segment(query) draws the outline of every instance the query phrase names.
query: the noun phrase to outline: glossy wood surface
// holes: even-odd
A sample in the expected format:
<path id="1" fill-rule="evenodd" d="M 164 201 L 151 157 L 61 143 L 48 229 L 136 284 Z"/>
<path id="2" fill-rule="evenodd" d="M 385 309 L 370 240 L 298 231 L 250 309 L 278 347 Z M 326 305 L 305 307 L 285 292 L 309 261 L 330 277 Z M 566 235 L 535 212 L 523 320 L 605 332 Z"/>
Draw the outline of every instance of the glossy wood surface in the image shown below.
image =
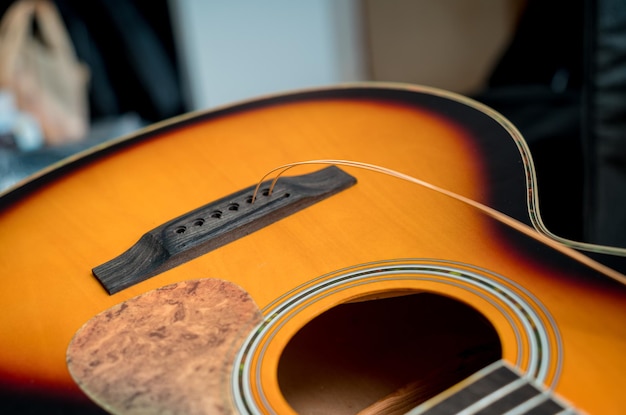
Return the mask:
<path id="1" fill-rule="evenodd" d="M 484 113 L 482 107 L 454 95 L 419 87 L 369 85 L 300 93 L 261 100 L 208 113 L 191 115 L 147 130 L 108 149 L 37 180 L 0 199 L 0 305 L 0 372 L 3 390 L 33 396 L 54 395 L 69 400 L 84 400 L 68 373 L 64 353 L 74 333 L 94 315 L 122 301 L 173 282 L 208 277 L 233 281 L 247 291 L 262 309 L 283 294 L 322 275 L 360 264 L 404 258 L 444 260 L 478 267 L 513 280 L 536 296 L 556 321 L 563 343 L 562 372 L 555 386 L 558 393 L 589 413 L 619 413 L 626 405 L 623 374 L 626 370 L 626 291 L 623 286 L 538 243 L 511 231 L 469 206 L 409 183 L 376 173 L 346 168 L 359 181 L 354 187 L 232 243 L 109 297 L 90 272 L 92 268 L 121 254 L 144 233 L 177 216 L 256 183 L 271 168 L 295 161 L 327 158 L 357 160 L 401 171 L 494 207 L 527 222 L 523 160 L 514 141 L 522 139 L 508 122 Z M 320 301 L 297 316 L 273 342 L 266 366 L 268 385 L 279 385 L 275 374 L 281 351 L 301 326 L 339 303 L 383 290 L 425 290 L 459 299 L 483 313 L 500 333 L 505 359 L 513 361 L 520 346 L 498 310 L 460 288 L 400 279 L 356 288 Z M 270 394 L 282 412 L 291 410 L 277 388 Z M 298 174 L 312 170 L 305 166 L 292 172 Z"/>

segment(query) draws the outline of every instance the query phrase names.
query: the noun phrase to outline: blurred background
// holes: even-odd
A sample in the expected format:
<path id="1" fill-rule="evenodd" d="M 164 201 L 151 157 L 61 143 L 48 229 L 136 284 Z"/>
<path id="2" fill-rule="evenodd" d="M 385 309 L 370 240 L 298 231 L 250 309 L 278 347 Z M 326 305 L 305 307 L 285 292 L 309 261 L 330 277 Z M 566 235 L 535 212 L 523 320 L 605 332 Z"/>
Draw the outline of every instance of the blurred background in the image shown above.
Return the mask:
<path id="1" fill-rule="evenodd" d="M 88 126 L 83 135 L 67 142 L 30 139 L 0 139 L 0 190 L 9 188 L 25 176 L 78 151 L 145 126 L 189 111 L 204 110 L 258 96 L 297 89 L 364 81 L 407 82 L 437 87 L 467 95 L 495 108 L 512 121 L 527 138 L 536 161 L 546 222 L 554 232 L 570 238 L 626 245 L 626 216 L 623 202 L 626 198 L 625 98 L 626 8 L 621 0 L 369 0 L 228 0 L 54 0 L 77 56 L 88 70 L 87 94 Z M 0 0 L 0 11 L 3 15 L 15 1 Z"/>
<path id="2" fill-rule="evenodd" d="M 203 108 L 270 92 L 313 86 L 368 80 L 411 82 L 430 85 L 465 93 L 475 92 L 482 87 L 495 61 L 508 41 L 520 10 L 521 2 L 517 0 L 475 0 L 471 2 L 460 0 L 431 1 L 427 0 L 320 0 L 301 2 L 275 0 L 267 2 L 171 1 L 175 37 L 178 41 L 182 67 L 183 83 L 189 89 L 188 102 L 193 108 Z"/>
<path id="3" fill-rule="evenodd" d="M 90 110 L 92 119 L 133 111 L 148 121 L 154 121 L 185 111 L 203 109 L 264 94 L 307 87 L 368 80 L 411 82 L 430 85 L 464 93 L 475 92 L 482 87 L 494 63 L 508 42 L 524 3 L 520 0 L 437 0 L 315 0 L 303 2 L 284 0 L 253 1 L 185 0 L 54 0 L 61 14 L 79 59 L 90 69 Z M 14 1 L 3 0 L 2 13 Z"/>
<path id="4" fill-rule="evenodd" d="M 482 90 L 495 63 L 510 40 L 524 5 L 522 0 L 321 0 L 298 2 L 287 0 L 253 1 L 185 0 L 49 0 L 56 8 L 77 59 L 86 68 L 87 80 L 83 85 L 88 98 L 60 97 L 77 101 L 69 110 L 76 112 L 76 106 L 86 106 L 88 127 L 52 137 L 37 137 L 33 128 L 20 128 L 16 138 L 0 140 L 0 147 L 17 156 L 0 158 L 0 189 L 8 187 L 23 177 L 68 155 L 152 123 L 194 110 L 203 110 L 258 96 L 304 88 L 370 80 L 418 83 L 467 94 Z M 16 77 L 22 72 L 18 63 L 8 64 L 6 43 L 16 43 L 17 34 L 9 37 L 5 29 L 0 41 L 0 82 L 0 87 L 6 90 L 1 74 L 4 66 Z M 4 29 L 13 21 L 13 32 L 26 25 L 6 11 L 12 6 L 33 1 L 0 0 L 0 12 L 3 16 Z M 37 28 L 49 17 L 31 10 L 34 24 L 33 36 L 45 43 L 55 36 Z M 73 80 L 76 76 L 68 75 L 60 89 L 81 89 Z"/>

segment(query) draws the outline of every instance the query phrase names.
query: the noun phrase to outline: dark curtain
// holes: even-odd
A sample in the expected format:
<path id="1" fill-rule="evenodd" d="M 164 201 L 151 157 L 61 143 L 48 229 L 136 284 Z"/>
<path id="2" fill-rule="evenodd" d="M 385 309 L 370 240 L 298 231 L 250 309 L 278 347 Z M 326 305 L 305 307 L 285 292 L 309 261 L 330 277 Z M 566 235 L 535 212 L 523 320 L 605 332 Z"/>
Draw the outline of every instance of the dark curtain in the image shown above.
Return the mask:
<path id="1" fill-rule="evenodd" d="M 626 2 L 619 0 L 528 0 L 515 35 L 491 74 L 487 88 L 475 97 L 502 113 L 518 127 L 529 143 L 537 169 L 541 207 L 547 226 L 557 234 L 574 239 L 595 243 L 626 247 Z"/>

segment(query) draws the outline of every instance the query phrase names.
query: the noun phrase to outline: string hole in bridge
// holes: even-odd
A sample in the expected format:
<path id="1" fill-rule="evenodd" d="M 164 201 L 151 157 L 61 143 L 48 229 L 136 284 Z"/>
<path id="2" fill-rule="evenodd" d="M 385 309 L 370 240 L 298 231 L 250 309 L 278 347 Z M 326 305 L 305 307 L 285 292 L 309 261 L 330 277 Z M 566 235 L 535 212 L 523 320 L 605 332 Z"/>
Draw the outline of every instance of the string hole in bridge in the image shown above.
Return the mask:
<path id="1" fill-rule="evenodd" d="M 213 218 L 217 218 L 218 219 L 222 217 L 222 212 L 218 210 L 216 210 L 212 212 L 210 216 Z"/>
<path id="2" fill-rule="evenodd" d="M 239 208 L 239 204 L 237 203 L 232 203 L 228 205 L 228 210 L 233 211 L 237 211 Z M 251 201 L 251 196 L 250 199 Z M 249 201 L 248 203 L 250 203 Z"/>
<path id="3" fill-rule="evenodd" d="M 176 228 L 175 231 L 178 234 L 183 234 L 186 230 L 187 228 L 184 226 L 180 226 Z"/>
<path id="4" fill-rule="evenodd" d="M 205 220 L 201 218 L 197 219 L 193 222 L 193 225 L 199 227 L 199 226 L 203 226 L 205 222 Z"/>

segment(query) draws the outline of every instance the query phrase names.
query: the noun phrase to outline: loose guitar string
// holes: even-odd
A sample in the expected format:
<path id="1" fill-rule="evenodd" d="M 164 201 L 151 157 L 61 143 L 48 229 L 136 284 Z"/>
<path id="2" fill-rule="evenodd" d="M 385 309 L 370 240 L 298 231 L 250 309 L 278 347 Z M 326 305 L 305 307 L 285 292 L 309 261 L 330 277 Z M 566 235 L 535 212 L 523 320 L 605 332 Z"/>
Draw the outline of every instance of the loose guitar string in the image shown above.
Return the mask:
<path id="1" fill-rule="evenodd" d="M 559 242 L 531 227 L 513 218 L 474 200 L 406 174 L 387 168 L 372 164 L 348 160 L 320 159 L 302 161 L 285 164 L 272 169 L 263 176 L 256 186 L 252 198 L 252 203 L 255 202 L 262 183 L 272 174 L 276 173 L 269 188 L 268 195 L 271 195 L 278 180 L 284 173 L 295 167 L 307 165 L 338 165 L 368 170 L 387 175 L 416 184 L 439 193 L 475 208 L 486 214 L 490 217 L 538 241 L 543 243 L 583 264 L 626 285 L 626 276 L 619 272 L 598 262 L 583 254 Z"/>
<path id="2" fill-rule="evenodd" d="M 546 227 L 540 214 L 539 201 L 537 194 L 537 178 L 530 150 L 526 142 L 519 131 L 505 118 L 499 113 L 485 105 L 466 97 L 449 92 L 445 92 L 444 96 L 455 96 L 456 99 L 471 107 L 475 108 L 496 120 L 509 133 L 521 156 L 526 177 L 526 181 L 528 188 L 527 205 L 531 223 L 535 230 L 556 241 L 571 248 L 584 251 L 596 253 L 626 257 L 626 249 L 619 247 L 589 243 L 570 239 L 554 234 Z"/>

